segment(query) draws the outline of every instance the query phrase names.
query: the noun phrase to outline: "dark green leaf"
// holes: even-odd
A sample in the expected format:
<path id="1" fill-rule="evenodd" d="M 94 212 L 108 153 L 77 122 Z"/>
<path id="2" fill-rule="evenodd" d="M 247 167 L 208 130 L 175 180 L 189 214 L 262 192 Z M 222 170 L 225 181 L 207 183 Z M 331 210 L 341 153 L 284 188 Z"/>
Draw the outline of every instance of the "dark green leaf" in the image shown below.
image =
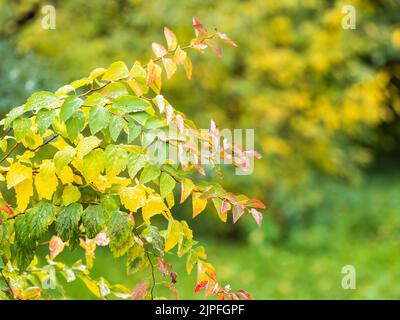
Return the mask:
<path id="1" fill-rule="evenodd" d="M 106 209 L 101 205 L 90 205 L 84 210 L 82 218 L 83 225 L 85 228 L 86 234 L 89 239 L 96 237 L 98 233 L 102 231 L 106 222 Z"/>
<path id="2" fill-rule="evenodd" d="M 129 216 L 126 212 L 118 211 L 114 211 L 111 215 L 109 222 L 107 235 L 110 239 L 110 249 L 115 258 L 124 255 L 133 244 L 134 242 L 134 238 L 132 230 L 132 227 Z"/>
<path id="3" fill-rule="evenodd" d="M 56 220 L 56 231 L 58 236 L 64 241 L 69 241 L 70 245 L 73 246 L 79 243 L 79 233 L 80 235 L 79 227 L 79 223 L 82 213 L 82 205 L 77 203 L 73 203 L 69 205 L 62 207 Z"/>

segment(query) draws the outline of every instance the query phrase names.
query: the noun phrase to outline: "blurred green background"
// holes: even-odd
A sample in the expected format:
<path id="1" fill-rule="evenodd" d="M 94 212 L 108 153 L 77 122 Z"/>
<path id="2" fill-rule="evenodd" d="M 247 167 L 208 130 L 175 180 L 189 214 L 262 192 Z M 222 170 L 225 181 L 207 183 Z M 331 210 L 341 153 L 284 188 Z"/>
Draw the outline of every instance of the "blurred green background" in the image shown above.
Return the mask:
<path id="1" fill-rule="evenodd" d="M 221 223 L 211 209 L 189 223 L 208 250 L 209 259 L 216 267 L 221 282 L 249 290 L 257 299 L 324 298 L 399 298 L 400 261 L 398 257 L 400 232 L 400 120 L 400 0 L 321 1 L 317 0 L 225 1 L 122 0 L 12 1 L 0 0 L 0 112 L 3 116 L 13 107 L 23 103 L 33 91 L 51 90 L 86 75 L 95 67 L 106 67 L 115 60 L 123 60 L 129 65 L 138 59 L 144 62 L 151 56 L 151 42 L 164 42 L 162 28 L 166 25 L 176 33 L 181 43 L 186 44 L 193 36 L 191 21 L 193 15 L 208 27 L 216 27 L 236 41 L 239 48 L 225 48 L 222 60 L 209 53 L 202 55 L 193 52 L 194 78 L 189 82 L 182 71 L 164 86 L 164 94 L 176 108 L 185 112 L 205 129 L 212 117 L 223 128 L 254 128 L 257 148 L 263 155 L 251 176 L 236 176 L 228 170 L 223 181 L 228 189 L 258 197 L 268 204 L 262 228 L 258 228 L 250 217 L 245 217 L 236 225 Z M 104 251 L 98 250 L 94 275 L 103 275 L 112 282 L 122 282 L 132 287 L 138 279 L 126 277 L 123 261 L 115 261 Z M 182 298 L 202 298 L 193 292 L 194 276 L 186 277 L 183 260 L 174 262 L 178 273 L 177 288 Z M 41 7 L 50 3 L 56 7 L 56 30 L 46 30 L 41 27 Z M 357 290 L 342 290 L 342 266 L 352 264 L 357 270 Z M 356 29 L 342 29 L 342 6 L 352 4 L 356 10 Z M 94 298 L 77 280 L 68 286 L 67 295 L 72 298 Z M 74 261 L 79 252 L 61 254 L 61 260 Z M 189 207 L 174 213 L 188 217 Z"/>

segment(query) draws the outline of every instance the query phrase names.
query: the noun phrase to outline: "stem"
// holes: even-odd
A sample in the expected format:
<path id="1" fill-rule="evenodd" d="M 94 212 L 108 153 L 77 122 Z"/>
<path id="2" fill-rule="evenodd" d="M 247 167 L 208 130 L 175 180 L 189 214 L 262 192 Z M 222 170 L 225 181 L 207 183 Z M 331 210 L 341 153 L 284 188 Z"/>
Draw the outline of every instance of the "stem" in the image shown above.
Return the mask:
<path id="1" fill-rule="evenodd" d="M 57 138 L 59 134 L 55 134 L 54 136 L 45 142 L 41 145 L 32 150 L 34 152 L 36 151 L 42 147 L 48 144 L 56 138 Z"/>
<path id="2" fill-rule="evenodd" d="M 151 260 L 148 250 L 144 249 L 147 259 L 151 267 L 151 273 L 152 281 L 152 285 L 150 290 L 151 300 L 154 300 L 154 296 L 153 293 L 156 283 L 154 269 L 154 265 L 152 261 Z M 144 243 L 144 241 L 137 232 L 136 229 L 133 229 L 134 234 Z"/>
<path id="3" fill-rule="evenodd" d="M 20 143 L 16 143 L 14 146 L 9 149 L 9 150 L 3 157 L 0 161 L 0 165 L 15 149 L 16 149 L 19 144 Z"/>

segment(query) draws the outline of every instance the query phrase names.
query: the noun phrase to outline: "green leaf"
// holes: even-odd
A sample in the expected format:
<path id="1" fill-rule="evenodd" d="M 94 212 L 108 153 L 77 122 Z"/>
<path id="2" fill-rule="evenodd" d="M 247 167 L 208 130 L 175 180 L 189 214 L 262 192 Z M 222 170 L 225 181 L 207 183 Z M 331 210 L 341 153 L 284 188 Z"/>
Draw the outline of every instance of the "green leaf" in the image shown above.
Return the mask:
<path id="1" fill-rule="evenodd" d="M 84 129 L 85 125 L 85 117 L 82 111 L 78 109 L 66 122 L 66 127 L 69 139 L 73 141 L 77 138 L 80 132 Z"/>
<path id="2" fill-rule="evenodd" d="M 23 104 L 22 106 L 16 107 L 11 110 L 6 116 L 4 123 L 4 129 L 8 129 L 8 128 L 14 120 L 20 117 L 25 113 L 24 106 Z"/>
<path id="3" fill-rule="evenodd" d="M 133 247 L 129 250 L 127 262 L 127 273 L 130 275 L 134 274 L 146 267 L 148 263 L 148 261 L 145 257 L 145 253 L 143 247 L 139 246 L 136 242 Z"/>
<path id="4" fill-rule="evenodd" d="M 140 180 L 139 180 L 141 184 L 144 184 L 157 178 L 158 178 L 161 172 L 158 166 L 147 163 L 146 163 L 140 177 Z"/>
<path id="5" fill-rule="evenodd" d="M 143 168 L 146 162 L 146 157 L 144 154 L 136 153 L 130 153 L 128 159 L 128 166 L 127 164 L 128 169 L 128 173 L 131 179 L 134 179 L 139 171 Z"/>
<path id="6" fill-rule="evenodd" d="M 141 132 L 142 129 L 140 125 L 138 125 L 134 122 L 133 121 L 128 124 L 128 143 L 130 143 L 138 137 Z"/>
<path id="7" fill-rule="evenodd" d="M 110 249 L 115 258 L 124 255 L 128 250 L 134 243 L 134 238 L 132 230 L 132 227 L 129 216 L 126 212 L 118 211 L 114 211 L 111 215 L 109 222 L 107 235 L 110 239 Z"/>
<path id="8" fill-rule="evenodd" d="M 113 105 L 113 106 L 121 109 L 124 113 L 139 112 L 144 111 L 150 107 L 151 107 L 151 105 L 148 101 L 135 96 L 129 95 L 123 95 L 114 100 Z"/>
<path id="9" fill-rule="evenodd" d="M 106 195 L 101 196 L 100 201 L 104 208 L 109 212 L 115 211 L 119 210 L 120 206 L 119 196 L 115 195 L 108 194 Z"/>
<path id="10" fill-rule="evenodd" d="M 163 252 L 164 248 L 164 243 L 163 239 L 160 234 L 158 229 L 156 226 L 148 225 L 142 232 L 141 236 L 149 243 L 153 246 L 154 249 L 161 253 Z"/>
<path id="11" fill-rule="evenodd" d="M 113 145 L 108 145 L 105 151 L 105 168 L 107 176 L 111 177 L 117 175 L 126 168 L 127 164 L 128 156 L 128 152 L 120 147 Z"/>
<path id="12" fill-rule="evenodd" d="M 162 198 L 166 197 L 166 195 L 173 191 L 175 187 L 176 183 L 175 179 L 170 175 L 164 172 L 162 174 L 161 172 L 160 183 L 160 194 Z"/>
<path id="13" fill-rule="evenodd" d="M 102 107 L 110 101 L 105 97 L 97 92 L 96 92 L 92 94 L 84 101 L 84 105 L 87 106 L 98 107 Z"/>
<path id="14" fill-rule="evenodd" d="M 89 239 L 96 237 L 98 233 L 102 231 L 105 225 L 106 221 L 106 209 L 101 205 L 90 205 L 84 210 L 82 219 L 83 225 L 85 228 L 86 234 Z"/>
<path id="15" fill-rule="evenodd" d="M 75 246 L 79 241 L 79 233 L 80 235 L 79 227 L 79 223 L 82 213 L 82 205 L 77 203 L 73 203 L 69 205 L 62 207 L 56 220 L 56 232 L 59 237 L 64 241 L 69 241 L 70 245 Z"/>
<path id="16" fill-rule="evenodd" d="M 95 181 L 94 180 L 101 174 L 104 169 L 104 164 L 105 158 L 103 150 L 99 149 L 95 149 L 83 158 L 83 174 L 88 183 Z"/>
<path id="17" fill-rule="evenodd" d="M 42 109 L 37 113 L 36 118 L 36 123 L 39 135 L 43 135 L 50 126 L 52 123 L 56 115 L 56 110 L 52 109 Z"/>
<path id="18" fill-rule="evenodd" d="M 36 205 L 27 211 L 26 215 L 27 219 L 27 233 L 28 231 L 27 237 L 29 238 L 38 240 L 46 232 L 49 225 L 53 222 L 55 215 L 55 208 L 53 204 L 49 202 L 45 201 L 41 201 Z"/>
<path id="19" fill-rule="evenodd" d="M 73 185 L 66 185 L 63 191 L 62 197 L 63 203 L 64 205 L 68 205 L 72 203 L 77 202 L 80 198 L 81 194 L 78 188 L 79 187 L 77 187 Z"/>
<path id="20" fill-rule="evenodd" d="M 31 119 L 29 118 L 19 118 L 14 121 L 13 126 L 14 132 L 14 136 L 17 142 L 19 142 L 23 140 L 28 134 L 30 134 L 31 123 Z"/>
<path id="21" fill-rule="evenodd" d="M 125 124 L 125 122 L 123 118 L 119 116 L 114 116 L 116 115 L 112 116 L 111 120 L 109 124 L 109 131 L 112 139 L 115 141 L 118 139 L 119 135 Z"/>
<path id="22" fill-rule="evenodd" d="M 38 110 L 54 105 L 58 101 L 56 96 L 51 92 L 44 91 L 40 91 L 35 93 L 29 98 L 25 104 L 25 111 Z"/>
<path id="23" fill-rule="evenodd" d="M 109 124 L 110 118 L 110 114 L 109 112 L 106 108 L 102 107 L 95 107 L 90 110 L 89 117 L 89 126 L 90 130 L 93 135 L 95 134 L 104 128 Z"/>
<path id="24" fill-rule="evenodd" d="M 71 162 L 74 157 L 76 153 L 76 151 L 74 147 L 67 145 L 63 150 L 57 151 L 55 155 L 54 156 L 54 162 L 57 170 L 61 170 L 62 169 Z"/>
<path id="25" fill-rule="evenodd" d="M 60 111 L 60 117 L 61 121 L 65 122 L 66 121 L 80 108 L 83 103 L 83 100 L 75 96 L 70 96 L 65 99 Z"/>
<path id="26" fill-rule="evenodd" d="M 112 63 L 109 67 L 106 73 L 103 75 L 102 80 L 112 81 L 121 79 L 126 77 L 129 75 L 129 71 L 127 67 L 124 62 L 120 61 L 119 61 Z"/>
<path id="27" fill-rule="evenodd" d="M 37 245 L 37 242 L 45 233 L 54 220 L 55 214 L 55 209 L 54 205 L 46 201 L 40 201 L 37 205 L 30 209 L 25 214 L 18 216 L 15 220 L 15 245 L 17 265 L 21 272 L 28 267 L 34 256 Z"/>

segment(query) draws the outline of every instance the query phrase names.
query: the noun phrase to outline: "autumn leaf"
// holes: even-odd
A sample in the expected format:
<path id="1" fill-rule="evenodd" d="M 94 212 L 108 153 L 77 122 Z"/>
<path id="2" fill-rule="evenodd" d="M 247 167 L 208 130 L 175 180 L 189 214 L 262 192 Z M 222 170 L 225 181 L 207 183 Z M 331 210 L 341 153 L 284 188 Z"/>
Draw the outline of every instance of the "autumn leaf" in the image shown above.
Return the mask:
<path id="1" fill-rule="evenodd" d="M 163 45 L 153 42 L 152 45 L 152 49 L 154 53 L 157 58 L 161 58 L 167 54 L 168 54 L 168 52 Z"/>
<path id="2" fill-rule="evenodd" d="M 165 27 L 164 28 L 164 33 L 168 46 L 168 50 L 172 51 L 176 49 L 177 45 L 177 39 L 175 35 L 169 28 Z"/>
<path id="3" fill-rule="evenodd" d="M 181 181 L 181 198 L 180 202 L 181 204 L 189 197 L 193 190 L 195 186 L 192 180 L 191 180 L 187 178 L 183 178 Z"/>
<path id="4" fill-rule="evenodd" d="M 192 195 L 192 203 L 193 213 L 192 217 L 194 218 L 202 212 L 205 208 L 207 204 L 207 200 L 201 192 L 193 192 Z"/>
<path id="5" fill-rule="evenodd" d="M 59 255 L 63 250 L 65 245 L 63 241 L 59 237 L 55 236 L 53 236 L 50 241 L 49 243 L 50 259 L 54 261 L 55 257 Z"/>

